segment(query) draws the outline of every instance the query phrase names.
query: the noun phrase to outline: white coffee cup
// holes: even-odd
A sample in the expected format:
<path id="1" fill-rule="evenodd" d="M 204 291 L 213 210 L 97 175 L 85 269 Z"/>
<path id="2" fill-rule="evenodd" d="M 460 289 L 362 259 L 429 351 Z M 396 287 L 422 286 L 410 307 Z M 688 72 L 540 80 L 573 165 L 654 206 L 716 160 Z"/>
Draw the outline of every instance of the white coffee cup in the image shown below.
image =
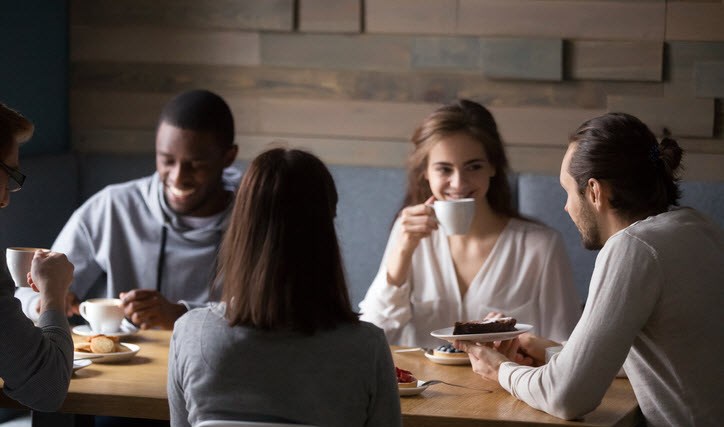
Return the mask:
<path id="1" fill-rule="evenodd" d="M 31 247 L 10 247 L 6 249 L 6 256 L 7 266 L 12 278 L 15 283 L 16 287 L 28 287 L 27 278 L 27 274 L 30 272 L 34 255 L 37 250 L 48 251 L 48 249 Z"/>
<path id="2" fill-rule="evenodd" d="M 120 299 L 108 298 L 99 298 L 95 299 L 90 299 L 85 301 L 80 304 L 79 309 L 80 314 L 85 320 L 89 322 L 91 330 L 96 333 L 105 334 L 117 332 L 120 330 L 122 320 L 124 319 L 124 313 Z"/>
<path id="3" fill-rule="evenodd" d="M 471 226 L 475 211 L 475 199 L 471 198 L 447 200 L 438 200 L 434 202 L 433 207 L 438 221 L 446 235 L 453 235 L 466 234 Z"/>

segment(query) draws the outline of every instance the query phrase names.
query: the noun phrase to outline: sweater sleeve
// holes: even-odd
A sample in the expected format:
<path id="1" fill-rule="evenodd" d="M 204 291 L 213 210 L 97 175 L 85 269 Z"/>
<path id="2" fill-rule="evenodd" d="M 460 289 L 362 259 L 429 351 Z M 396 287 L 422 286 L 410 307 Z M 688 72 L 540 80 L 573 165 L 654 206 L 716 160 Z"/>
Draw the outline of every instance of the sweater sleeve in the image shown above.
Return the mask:
<path id="1" fill-rule="evenodd" d="M 11 398 L 33 409 L 46 412 L 58 409 L 65 399 L 72 373 L 73 355 L 73 345 L 67 320 L 64 314 L 53 310 L 48 310 L 41 314 L 37 327 L 22 313 L 20 303 L 12 294 L 14 287 L 11 280 L 0 277 L 2 292 L 0 296 L 0 340 L 2 344 L 0 352 L 0 375 L 4 381 L 3 391 Z"/>
<path id="2" fill-rule="evenodd" d="M 182 366 L 177 358 L 178 354 L 177 347 L 177 332 L 174 331 L 169 347 L 168 364 L 167 393 L 168 395 L 171 425 L 175 427 L 190 427 L 188 410 L 186 408 L 186 403 L 182 384 L 183 380 L 183 375 L 181 371 Z"/>
<path id="3" fill-rule="evenodd" d="M 508 361 L 501 365 L 498 377 L 500 384 L 514 396 L 536 408 L 563 419 L 573 419 L 583 416 L 598 406 L 626 357 L 634 340 L 650 315 L 660 292 L 661 272 L 654 253 L 648 246 L 622 233 L 612 237 L 598 256 L 591 283 L 591 288 L 584 312 L 570 339 L 559 354 L 555 355 L 548 364 L 538 368 L 524 367 Z"/>
<path id="4" fill-rule="evenodd" d="M 89 200 L 74 213 L 63 228 L 52 246 L 52 250 L 66 254 L 69 260 L 74 266 L 74 278 L 70 289 L 80 300 L 84 300 L 87 294 L 104 271 L 96 261 L 96 255 L 97 251 L 94 245 L 94 237 L 92 232 L 94 223 L 102 223 L 105 213 L 102 201 L 106 197 L 103 191 Z"/>
<path id="5" fill-rule="evenodd" d="M 391 285 L 387 279 L 387 258 L 399 240 L 400 226 L 399 221 L 396 221 L 389 238 L 381 263 L 380 268 L 365 297 L 359 304 L 361 312 L 361 320 L 368 321 L 383 329 L 389 342 L 397 342 L 402 328 L 412 319 L 411 294 L 412 284 L 407 281 L 400 286 Z"/>
<path id="6" fill-rule="evenodd" d="M 579 297 L 574 285 L 572 269 L 560 235 L 556 231 L 550 241 L 547 257 L 540 275 L 539 283 L 540 289 L 539 303 L 540 311 L 540 335 L 558 342 L 567 340 L 574 328 L 581 314 Z"/>
<path id="7" fill-rule="evenodd" d="M 375 389 L 371 398 L 368 416 L 365 425 L 370 427 L 377 426 L 391 426 L 389 427 L 402 426 L 400 403 L 398 392 L 398 387 L 395 375 L 394 363 L 389 348 L 381 332 L 377 337 L 374 347 L 377 349 L 375 358 L 376 362 L 374 378 L 376 382 Z"/>

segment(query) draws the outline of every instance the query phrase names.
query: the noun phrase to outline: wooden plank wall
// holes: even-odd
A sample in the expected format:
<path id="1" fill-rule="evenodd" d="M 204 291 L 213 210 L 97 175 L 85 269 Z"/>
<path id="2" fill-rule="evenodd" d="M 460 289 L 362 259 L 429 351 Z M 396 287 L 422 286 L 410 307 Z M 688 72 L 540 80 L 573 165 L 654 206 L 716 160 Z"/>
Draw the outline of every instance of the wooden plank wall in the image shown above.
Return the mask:
<path id="1" fill-rule="evenodd" d="M 71 0 L 71 127 L 73 148 L 83 151 L 152 152 L 154 128 L 160 108 L 174 93 L 193 88 L 208 88 L 227 98 L 234 112 L 241 158 L 251 158 L 270 142 L 282 140 L 311 150 L 330 163 L 375 166 L 403 166 L 409 149 L 407 139 L 415 127 L 438 104 L 466 96 L 489 106 L 499 124 L 514 170 L 557 174 L 568 136 L 582 121 L 610 110 L 624 111 L 641 116 L 658 135 L 668 127 L 690 153 L 686 160 L 686 179 L 724 180 L 724 0 L 213 0 Z"/>

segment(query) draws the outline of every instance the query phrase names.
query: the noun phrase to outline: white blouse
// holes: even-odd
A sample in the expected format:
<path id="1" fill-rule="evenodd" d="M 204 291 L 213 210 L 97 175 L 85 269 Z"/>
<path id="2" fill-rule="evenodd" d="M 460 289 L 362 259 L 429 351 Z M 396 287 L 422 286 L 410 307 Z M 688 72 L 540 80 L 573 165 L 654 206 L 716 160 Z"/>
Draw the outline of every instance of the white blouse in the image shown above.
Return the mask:
<path id="1" fill-rule="evenodd" d="M 399 287 L 388 283 L 386 265 L 390 251 L 397 245 L 401 228 L 399 220 L 395 222 L 377 275 L 360 305 L 363 320 L 376 324 L 385 331 L 389 343 L 395 345 L 434 347 L 443 343 L 430 335 L 430 331 L 451 326 L 457 321 L 480 319 L 493 310 L 516 318 L 519 322 L 533 325 L 533 333 L 559 341 L 567 340 L 580 315 L 580 302 L 573 283 L 572 271 L 560 235 L 555 231 L 541 224 L 513 218 L 508 223 L 498 238 L 490 254 L 472 281 L 464 297 L 461 295 L 447 237 L 439 229 L 421 241 L 413 254 L 411 269 L 407 281 Z"/>

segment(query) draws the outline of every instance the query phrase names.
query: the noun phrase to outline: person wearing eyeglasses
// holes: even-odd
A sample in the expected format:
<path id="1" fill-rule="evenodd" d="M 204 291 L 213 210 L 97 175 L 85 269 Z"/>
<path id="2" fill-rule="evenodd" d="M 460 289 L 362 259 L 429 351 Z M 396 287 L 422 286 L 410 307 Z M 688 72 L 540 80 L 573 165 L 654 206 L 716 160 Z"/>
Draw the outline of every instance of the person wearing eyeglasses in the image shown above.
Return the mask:
<path id="1" fill-rule="evenodd" d="M 64 401 L 72 374 L 73 344 L 65 311 L 66 295 L 73 276 L 73 266 L 63 253 L 37 251 L 34 257 L 28 283 L 34 291 L 41 295 L 42 303 L 37 327 L 22 312 L 20 301 L 14 297 L 15 286 L 4 266 L 0 270 L 0 350 L 0 376 L 3 380 L 3 391 L 7 396 L 32 409 L 48 412 L 58 409 Z M 0 102 L 0 208 L 9 206 L 11 193 L 21 189 L 26 177 L 19 169 L 19 146 L 31 137 L 34 129 L 32 124 L 21 115 Z"/>

